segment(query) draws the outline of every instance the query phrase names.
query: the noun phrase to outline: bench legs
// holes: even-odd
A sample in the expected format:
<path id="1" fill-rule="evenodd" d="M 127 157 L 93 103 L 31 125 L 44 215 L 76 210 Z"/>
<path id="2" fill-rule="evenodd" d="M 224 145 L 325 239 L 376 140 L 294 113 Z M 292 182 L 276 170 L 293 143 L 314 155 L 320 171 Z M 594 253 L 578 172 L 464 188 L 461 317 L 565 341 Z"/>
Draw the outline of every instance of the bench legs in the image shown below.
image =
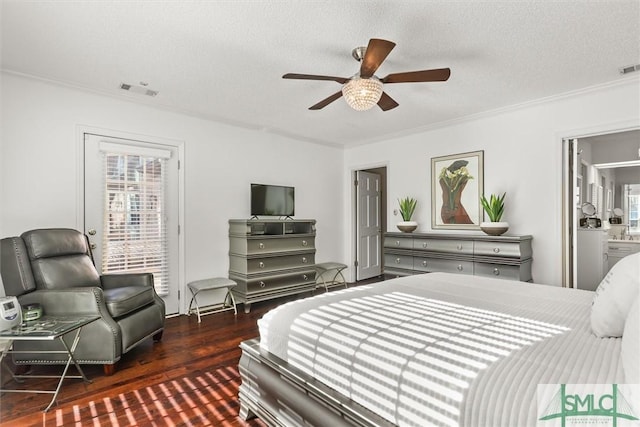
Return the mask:
<path id="1" fill-rule="evenodd" d="M 342 271 L 348 266 L 344 266 L 334 267 L 333 268 L 323 269 L 318 266 L 316 266 L 318 270 L 317 281 L 318 279 L 322 280 L 322 284 L 328 293 L 329 285 L 345 284 L 345 288 L 349 288 L 347 282 L 342 273 Z M 329 275 L 335 271 L 331 280 L 327 281 L 325 278 L 326 275 Z M 341 281 L 336 280 L 340 276 Z"/>
<path id="2" fill-rule="evenodd" d="M 198 323 L 201 323 L 201 317 L 208 314 L 211 314 L 232 309 L 237 316 L 237 311 L 235 299 L 232 292 L 231 293 L 231 288 L 227 288 L 227 292 L 221 308 L 216 307 L 214 308 L 209 308 L 202 310 L 200 308 L 197 300 L 197 296 L 200 292 L 214 289 L 205 289 L 194 291 L 191 289 L 193 295 L 188 308 L 187 315 L 189 315 L 193 312 L 192 307 L 195 303 L 195 309 L 198 319 Z"/>

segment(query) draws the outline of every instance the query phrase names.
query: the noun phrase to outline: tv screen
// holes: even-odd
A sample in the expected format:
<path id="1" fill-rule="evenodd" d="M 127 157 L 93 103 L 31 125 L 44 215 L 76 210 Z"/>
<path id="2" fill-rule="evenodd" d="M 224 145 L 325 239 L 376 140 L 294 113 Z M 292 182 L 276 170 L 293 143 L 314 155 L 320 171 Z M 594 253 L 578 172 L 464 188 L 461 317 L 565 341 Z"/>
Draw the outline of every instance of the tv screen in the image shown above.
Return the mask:
<path id="1" fill-rule="evenodd" d="M 258 184 L 251 184 L 251 216 L 294 216 L 295 195 L 295 191 L 294 187 L 270 185 Z"/>

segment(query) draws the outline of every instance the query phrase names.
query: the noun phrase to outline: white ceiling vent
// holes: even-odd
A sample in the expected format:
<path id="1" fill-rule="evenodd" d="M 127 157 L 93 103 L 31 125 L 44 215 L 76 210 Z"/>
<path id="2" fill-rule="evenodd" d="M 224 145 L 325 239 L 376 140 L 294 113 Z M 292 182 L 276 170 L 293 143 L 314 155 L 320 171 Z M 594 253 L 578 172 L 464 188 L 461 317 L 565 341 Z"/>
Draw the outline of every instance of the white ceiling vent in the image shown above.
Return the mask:
<path id="1" fill-rule="evenodd" d="M 141 86 L 124 83 L 121 83 L 120 86 L 121 89 L 134 93 L 148 96 L 155 97 L 159 92 L 155 90 L 148 89 L 147 87 L 140 85 Z"/>
<path id="2" fill-rule="evenodd" d="M 621 74 L 626 74 L 637 71 L 640 71 L 640 64 L 635 64 L 637 65 L 631 65 L 619 68 L 620 75 Z"/>

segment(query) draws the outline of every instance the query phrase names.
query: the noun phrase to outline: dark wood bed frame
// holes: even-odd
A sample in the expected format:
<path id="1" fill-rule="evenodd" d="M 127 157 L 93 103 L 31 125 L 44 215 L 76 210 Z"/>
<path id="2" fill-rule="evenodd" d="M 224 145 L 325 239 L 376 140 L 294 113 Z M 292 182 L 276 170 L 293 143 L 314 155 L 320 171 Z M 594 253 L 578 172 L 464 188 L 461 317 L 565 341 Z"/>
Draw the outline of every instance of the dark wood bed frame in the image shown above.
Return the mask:
<path id="1" fill-rule="evenodd" d="M 242 382 L 239 388 L 240 411 L 239 416 L 245 420 L 258 417 L 269 426 L 291 426 L 374 427 L 393 427 L 393 424 L 321 383 L 310 376 L 260 348 L 258 338 L 241 342 L 242 355 L 239 364 L 239 370 Z"/>

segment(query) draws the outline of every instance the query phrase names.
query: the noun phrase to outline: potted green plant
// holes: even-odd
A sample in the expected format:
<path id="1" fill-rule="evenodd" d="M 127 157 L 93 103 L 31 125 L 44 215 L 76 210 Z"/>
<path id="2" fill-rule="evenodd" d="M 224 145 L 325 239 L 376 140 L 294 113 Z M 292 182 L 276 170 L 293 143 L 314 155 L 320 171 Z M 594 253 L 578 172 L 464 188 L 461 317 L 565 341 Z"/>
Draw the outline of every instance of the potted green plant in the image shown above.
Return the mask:
<path id="1" fill-rule="evenodd" d="M 484 210 L 489 218 L 490 222 L 481 222 L 480 227 L 483 232 L 490 235 L 499 235 L 503 234 L 508 230 L 509 226 L 508 222 L 501 221 L 504 211 L 504 201 L 506 194 L 506 192 L 501 195 L 490 194 L 489 200 L 483 194 L 480 199 Z"/>
<path id="2" fill-rule="evenodd" d="M 415 230 L 418 226 L 417 222 L 411 220 L 416 208 L 417 200 L 409 197 L 406 197 L 402 199 L 398 199 L 400 211 L 403 220 L 397 224 L 398 229 L 404 232 L 411 232 Z"/>

